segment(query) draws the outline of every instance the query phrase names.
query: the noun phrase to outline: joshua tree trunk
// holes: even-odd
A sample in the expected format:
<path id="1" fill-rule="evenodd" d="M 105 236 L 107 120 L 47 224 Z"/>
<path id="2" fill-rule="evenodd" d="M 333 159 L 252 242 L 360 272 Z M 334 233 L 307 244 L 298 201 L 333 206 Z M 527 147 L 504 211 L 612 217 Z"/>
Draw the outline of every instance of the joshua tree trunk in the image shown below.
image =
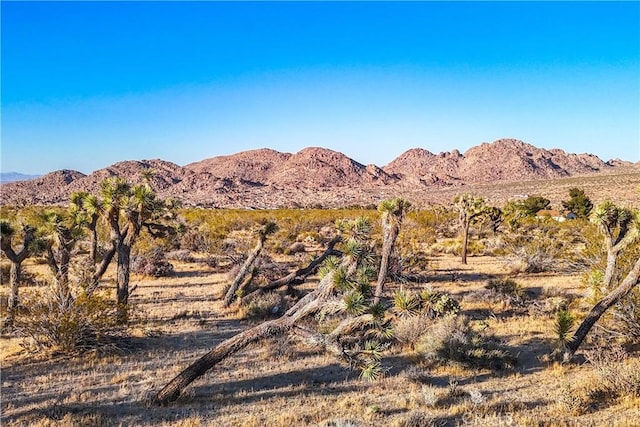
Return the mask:
<path id="1" fill-rule="evenodd" d="M 166 385 L 156 396 L 155 401 L 159 404 L 165 404 L 176 399 L 188 385 L 226 358 L 244 348 L 250 344 L 268 338 L 281 335 L 292 328 L 298 321 L 310 315 L 318 312 L 325 304 L 331 295 L 334 286 L 333 282 L 334 272 L 330 272 L 321 281 L 316 289 L 301 299 L 280 318 L 265 322 L 224 341 L 185 369 Z"/>
<path id="2" fill-rule="evenodd" d="M 10 293 L 8 299 L 8 308 L 10 312 L 15 310 L 19 303 L 19 286 L 21 279 L 21 262 L 23 261 L 15 262 L 12 259 L 10 269 Z"/>
<path id="3" fill-rule="evenodd" d="M 608 248 L 607 257 L 607 262 L 603 281 L 603 285 L 605 290 L 609 290 L 613 281 L 614 276 L 619 252 L 612 249 L 614 248 Z"/>
<path id="4" fill-rule="evenodd" d="M 381 262 L 377 280 L 373 303 L 377 304 L 381 298 L 384 288 L 384 283 L 388 274 L 389 262 L 394 248 L 395 242 L 399 234 L 400 224 L 397 222 L 384 224 L 383 229 L 383 243 L 381 257 Z"/>
<path id="5" fill-rule="evenodd" d="M 462 234 L 463 232 L 462 247 L 461 262 L 466 265 L 467 264 L 467 260 L 468 242 L 469 228 L 470 226 L 469 221 L 465 221 L 463 227 Z"/>
<path id="6" fill-rule="evenodd" d="M 91 232 L 89 256 L 94 266 L 97 261 L 97 247 L 98 243 L 97 228 L 97 223 L 98 217 L 97 214 L 90 224 L 89 228 Z"/>
<path id="7" fill-rule="evenodd" d="M 620 285 L 595 305 L 581 324 L 569 342 L 563 357 L 565 361 L 570 361 L 577 350 L 593 326 L 607 310 L 618 302 L 628 294 L 636 286 L 640 283 L 640 257 Z"/>
<path id="8" fill-rule="evenodd" d="M 127 307 L 129 295 L 130 263 L 131 246 L 123 243 L 117 246 L 117 269 L 116 273 L 117 291 L 117 312 L 118 318 L 121 323 L 127 323 L 128 319 L 128 312 Z"/>
<path id="9" fill-rule="evenodd" d="M 239 287 L 242 282 L 242 280 L 246 275 L 249 270 L 253 265 L 264 247 L 264 243 L 266 239 L 266 235 L 261 234 L 259 237 L 258 243 L 240 269 L 234 280 L 227 291 L 224 301 L 224 306 L 227 307 L 231 304 Z"/>
<path id="10" fill-rule="evenodd" d="M 386 200 L 379 204 L 378 209 L 382 214 L 381 221 L 382 219 L 383 243 L 381 257 L 381 263 L 374 295 L 373 304 L 378 304 L 383 293 L 385 281 L 388 273 L 389 263 L 400 229 L 406 210 L 410 207 L 410 203 L 405 200 L 397 197 L 396 199 Z"/>

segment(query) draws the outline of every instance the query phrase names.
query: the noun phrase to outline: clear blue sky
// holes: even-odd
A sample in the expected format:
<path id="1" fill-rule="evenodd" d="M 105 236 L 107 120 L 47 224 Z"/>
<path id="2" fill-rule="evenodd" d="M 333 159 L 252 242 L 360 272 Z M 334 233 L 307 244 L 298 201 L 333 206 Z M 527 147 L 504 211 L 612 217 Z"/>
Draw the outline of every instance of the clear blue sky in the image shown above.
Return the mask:
<path id="1" fill-rule="evenodd" d="M 362 163 L 386 164 L 409 148 L 420 147 L 436 152 L 467 148 L 503 137 L 514 137 L 541 147 L 638 161 L 640 146 L 640 2 L 550 2 L 532 3 L 510 2 L 306 3 L 136 2 L 1 2 L 2 172 L 44 173 L 65 168 L 87 173 L 121 160 L 162 158 L 182 165 L 210 157 L 265 147 L 292 153 L 310 145 L 336 149 Z"/>

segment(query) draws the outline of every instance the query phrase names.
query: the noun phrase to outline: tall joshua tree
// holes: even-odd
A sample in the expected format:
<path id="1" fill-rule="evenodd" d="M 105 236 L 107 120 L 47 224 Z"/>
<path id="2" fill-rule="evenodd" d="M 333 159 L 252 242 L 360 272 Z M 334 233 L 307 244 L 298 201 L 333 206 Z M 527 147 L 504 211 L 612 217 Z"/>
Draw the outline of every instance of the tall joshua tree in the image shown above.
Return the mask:
<path id="1" fill-rule="evenodd" d="M 464 194 L 455 197 L 454 200 L 455 205 L 459 212 L 459 222 L 462 241 L 462 249 L 461 260 L 462 264 L 467 264 L 468 238 L 470 226 L 472 224 L 487 212 L 487 205 L 482 197 L 474 197 L 469 194 Z"/>
<path id="2" fill-rule="evenodd" d="M 36 228 L 29 225 L 23 226 L 22 233 L 22 244 L 14 249 L 13 244 L 13 239 L 16 235 L 16 231 L 12 225 L 6 221 L 0 221 L 0 248 L 7 257 L 11 263 L 9 285 L 10 283 L 10 291 L 8 301 L 9 317 L 8 324 L 12 323 L 14 312 L 19 303 L 19 287 L 21 279 L 21 269 L 22 263 L 31 253 L 35 239 Z"/>
<path id="3" fill-rule="evenodd" d="M 388 272 L 389 263 L 395 244 L 395 242 L 399 234 L 402 222 L 407 211 L 411 205 L 409 202 L 401 198 L 397 198 L 382 201 L 377 208 L 382 214 L 382 221 L 383 243 L 381 257 L 381 262 L 374 297 L 373 303 L 377 304 L 381 297 L 384 289 L 384 285 Z"/>
<path id="4" fill-rule="evenodd" d="M 616 304 L 633 290 L 640 282 L 640 258 L 636 260 L 628 273 L 616 288 L 611 290 L 615 275 L 618 258 L 621 252 L 633 244 L 637 244 L 640 239 L 640 211 L 618 207 L 611 202 L 606 201 L 598 206 L 590 219 L 597 224 L 604 237 L 604 241 L 607 251 L 607 261 L 603 284 L 605 290 L 610 292 L 593 307 L 576 331 L 567 346 L 564 356 L 565 361 L 570 360 L 573 356 L 593 326 L 608 309 Z"/>
<path id="5" fill-rule="evenodd" d="M 228 307 L 233 300 L 243 279 L 247 274 L 264 248 L 264 244 L 268 236 L 276 232 L 278 228 L 274 222 L 268 221 L 263 224 L 258 228 L 256 233 L 258 238 L 258 241 L 255 247 L 242 266 L 231 285 L 227 291 L 224 301 L 224 306 Z"/>
<path id="6" fill-rule="evenodd" d="M 121 309 L 121 316 L 126 320 L 125 308 L 128 302 L 129 292 L 131 251 L 144 226 L 148 228 L 151 233 L 155 235 L 161 230 L 166 230 L 170 228 L 161 226 L 155 222 L 166 210 L 167 204 L 157 198 L 155 192 L 147 185 L 141 185 L 131 186 L 127 181 L 120 177 L 111 177 L 101 183 L 101 193 L 103 200 L 103 213 L 110 230 L 110 238 L 114 242 L 117 259 L 116 281 L 117 285 L 117 303 Z"/>

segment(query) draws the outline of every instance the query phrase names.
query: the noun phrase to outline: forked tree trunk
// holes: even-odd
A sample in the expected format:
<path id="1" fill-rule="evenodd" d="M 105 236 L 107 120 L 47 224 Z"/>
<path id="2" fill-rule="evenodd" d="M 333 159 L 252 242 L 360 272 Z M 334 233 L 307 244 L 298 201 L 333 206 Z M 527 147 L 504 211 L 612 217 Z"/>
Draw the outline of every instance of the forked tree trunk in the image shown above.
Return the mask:
<path id="1" fill-rule="evenodd" d="M 8 311 L 7 326 L 12 326 L 16 309 L 19 304 L 19 288 L 21 280 L 21 263 L 29 256 L 30 246 L 35 238 L 35 229 L 29 226 L 24 226 L 24 235 L 22 248 L 16 253 L 11 244 L 11 239 L 4 236 L 0 236 L 0 248 L 11 263 L 9 278 L 10 292 L 8 298 Z"/>
<path id="2" fill-rule="evenodd" d="M 638 258 L 633 267 L 619 286 L 611 292 L 594 306 L 586 317 L 582 322 L 567 345 L 567 348 L 564 354 L 564 359 L 566 362 L 570 361 L 577 350 L 593 326 L 608 309 L 617 303 L 632 291 L 632 289 L 640 283 L 640 258 Z"/>
<path id="3" fill-rule="evenodd" d="M 298 321 L 321 310 L 332 293 L 334 272 L 330 272 L 320 282 L 315 290 L 302 298 L 281 317 L 277 319 L 265 322 L 247 330 L 223 342 L 189 366 L 168 383 L 155 397 L 155 403 L 164 404 L 176 400 L 184 389 L 195 380 L 229 356 L 241 350 L 250 344 L 264 339 L 281 335 L 292 328 Z"/>
<path id="4" fill-rule="evenodd" d="M 112 245 L 105 254 L 102 261 L 96 270 L 93 274 L 91 278 L 91 283 L 89 283 L 86 289 L 86 293 L 89 295 L 91 294 L 98 288 L 100 280 L 106 271 L 114 256 L 116 252 L 116 243 L 112 241 Z"/>
<path id="5" fill-rule="evenodd" d="M 236 296 L 236 293 L 243 279 L 246 275 L 249 270 L 253 265 L 264 247 L 264 243 L 266 239 L 266 235 L 260 235 L 258 242 L 256 246 L 242 266 L 239 271 L 234 280 L 227 291 L 224 301 L 224 306 L 228 307 Z"/>

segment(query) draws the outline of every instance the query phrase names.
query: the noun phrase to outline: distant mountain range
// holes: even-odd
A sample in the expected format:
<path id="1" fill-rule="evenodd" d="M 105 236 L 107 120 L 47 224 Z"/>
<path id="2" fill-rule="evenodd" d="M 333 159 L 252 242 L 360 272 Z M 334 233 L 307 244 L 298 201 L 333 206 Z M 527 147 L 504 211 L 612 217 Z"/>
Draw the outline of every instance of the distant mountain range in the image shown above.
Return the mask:
<path id="1" fill-rule="evenodd" d="M 273 208 L 283 206 L 307 207 L 311 206 L 338 207 L 347 205 L 376 203 L 383 198 L 411 194 L 413 200 L 428 199 L 427 194 L 440 189 L 458 189 L 461 193 L 465 186 L 503 182 L 534 180 L 597 174 L 629 169 L 640 171 L 640 164 L 617 160 L 604 161 L 592 154 L 571 154 L 559 149 L 545 150 L 515 139 L 503 139 L 490 143 L 484 143 L 461 153 L 457 150 L 436 154 L 420 148 L 410 149 L 385 166 L 364 165 L 339 152 L 317 147 L 306 148 L 294 154 L 267 149 L 251 150 L 227 156 L 219 156 L 182 166 L 162 160 L 122 161 L 87 175 L 73 170 L 59 170 L 31 180 L 7 183 L 0 187 L 0 203 L 5 204 L 38 204 L 45 205 L 66 203 L 71 193 L 78 191 L 98 192 L 100 181 L 118 174 L 133 183 L 142 182 L 143 171 L 151 169 L 154 173 L 150 183 L 161 197 L 173 197 L 188 206 Z"/>
<path id="2" fill-rule="evenodd" d="M 16 172 L 4 172 L 0 174 L 0 183 L 6 183 L 18 181 L 24 181 L 29 180 L 40 177 L 42 175 L 29 175 Z"/>

